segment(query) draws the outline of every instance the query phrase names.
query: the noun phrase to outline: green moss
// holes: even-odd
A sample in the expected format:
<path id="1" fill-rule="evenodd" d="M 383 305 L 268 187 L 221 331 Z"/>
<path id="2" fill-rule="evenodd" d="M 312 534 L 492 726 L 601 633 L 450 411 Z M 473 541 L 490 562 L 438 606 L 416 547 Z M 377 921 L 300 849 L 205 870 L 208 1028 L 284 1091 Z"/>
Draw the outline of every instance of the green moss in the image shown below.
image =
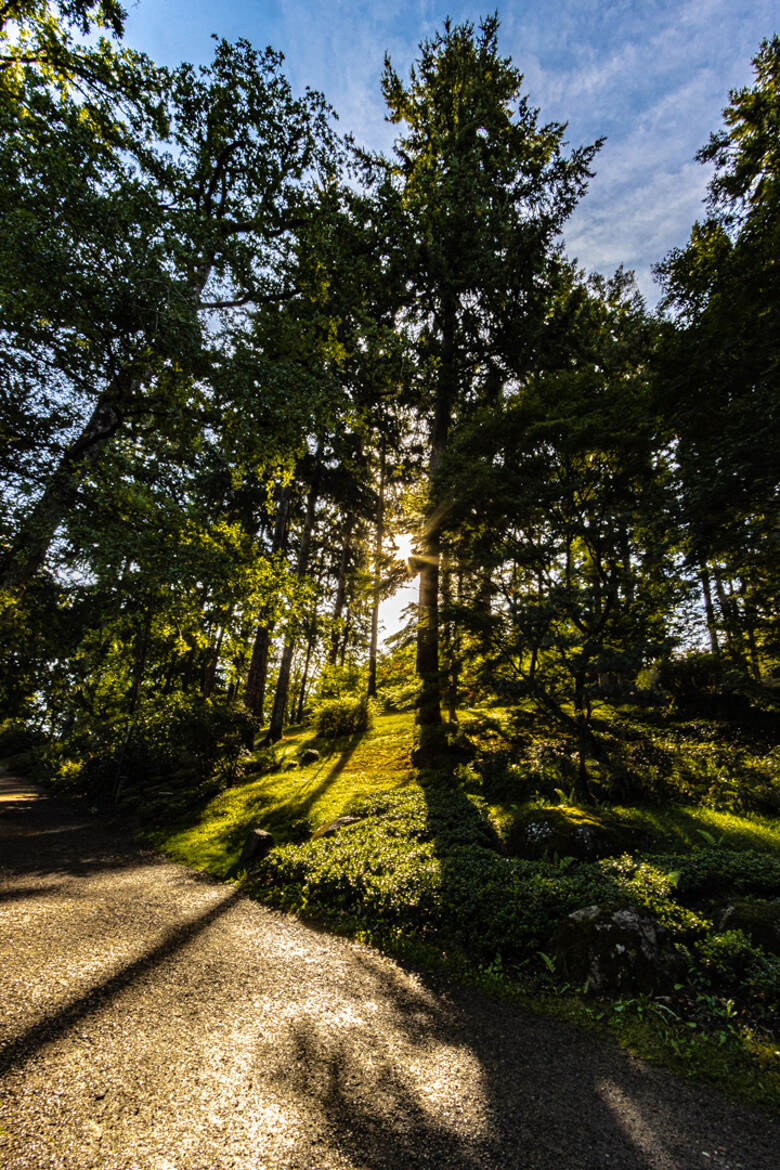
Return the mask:
<path id="1" fill-rule="evenodd" d="M 372 731 L 327 745 L 307 731 L 287 736 L 278 747 L 280 770 L 224 791 L 182 823 L 155 829 L 146 835 L 148 840 L 178 861 L 223 877 L 231 873 L 237 865 L 246 833 L 253 826 L 270 831 L 280 844 L 301 839 L 314 829 L 334 819 L 371 792 L 392 791 L 408 783 L 410 775 L 411 715 L 383 716 Z M 311 745 L 321 751 L 319 760 L 287 772 L 285 765 Z"/>

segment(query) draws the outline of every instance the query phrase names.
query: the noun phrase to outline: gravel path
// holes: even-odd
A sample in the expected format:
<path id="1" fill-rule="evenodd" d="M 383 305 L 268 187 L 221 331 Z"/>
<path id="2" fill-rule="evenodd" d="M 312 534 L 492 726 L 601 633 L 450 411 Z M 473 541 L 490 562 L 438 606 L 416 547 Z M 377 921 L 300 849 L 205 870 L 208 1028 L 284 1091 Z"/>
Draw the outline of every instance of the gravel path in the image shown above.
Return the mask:
<path id="1" fill-rule="evenodd" d="M 586 1035 L 465 991 L 437 986 L 364 947 L 321 933 L 236 895 L 235 891 L 138 848 L 72 809 L 8 777 L 0 779 L 0 1167 L 4 1170 L 454 1170 L 695 1170 L 777 1170 L 780 1126 L 649 1067 Z"/>

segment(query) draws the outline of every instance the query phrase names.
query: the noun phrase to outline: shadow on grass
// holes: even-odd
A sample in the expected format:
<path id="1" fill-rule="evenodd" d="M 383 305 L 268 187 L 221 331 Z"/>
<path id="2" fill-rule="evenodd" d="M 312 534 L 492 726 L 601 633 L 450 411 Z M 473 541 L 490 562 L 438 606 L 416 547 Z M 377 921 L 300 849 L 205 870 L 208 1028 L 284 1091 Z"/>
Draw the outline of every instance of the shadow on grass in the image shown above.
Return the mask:
<path id="1" fill-rule="evenodd" d="M 299 792 L 281 804 L 265 818 L 270 831 L 274 833 L 279 843 L 299 839 L 308 832 L 307 820 L 314 805 L 341 776 L 362 740 L 366 737 L 367 732 L 356 732 L 347 740 L 335 761 L 331 763 L 332 757 L 326 758 L 320 771 L 324 771 L 323 775 L 316 774 L 310 781 L 301 781 Z M 298 833 L 289 833 L 289 826 L 299 827 Z"/>

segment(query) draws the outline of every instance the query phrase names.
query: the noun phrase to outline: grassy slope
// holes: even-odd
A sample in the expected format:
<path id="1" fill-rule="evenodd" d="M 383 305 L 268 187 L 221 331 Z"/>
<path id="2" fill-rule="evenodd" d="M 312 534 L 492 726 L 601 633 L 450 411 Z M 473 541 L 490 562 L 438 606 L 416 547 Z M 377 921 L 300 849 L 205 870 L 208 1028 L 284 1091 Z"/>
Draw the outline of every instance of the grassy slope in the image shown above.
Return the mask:
<path id="1" fill-rule="evenodd" d="M 177 860 L 224 878 L 235 868 L 249 827 L 260 827 L 272 833 L 279 845 L 308 836 L 310 832 L 336 818 L 365 796 L 393 790 L 410 782 L 412 775 L 410 760 L 412 725 L 411 716 L 404 714 L 379 717 L 373 730 L 334 746 L 321 743 L 309 730 L 287 735 L 281 744 L 282 770 L 230 789 L 216 797 L 185 826 L 151 833 L 151 842 Z M 319 761 L 288 771 L 284 767 L 309 746 L 321 752 Z"/>
<path id="2" fill-rule="evenodd" d="M 309 729 L 287 735 L 280 746 L 281 770 L 223 792 L 183 826 L 160 829 L 152 835 L 154 843 L 179 861 L 224 877 L 235 868 L 248 828 L 260 827 L 271 832 L 280 845 L 308 836 L 310 832 L 349 810 L 356 802 L 375 793 L 392 791 L 416 780 L 410 761 L 413 728 L 411 714 L 379 715 L 372 731 L 334 745 L 321 743 Z M 764 817 L 739 815 L 695 806 L 661 808 L 612 806 L 625 821 L 647 831 L 659 851 L 686 851 L 709 843 L 735 849 L 751 848 L 780 854 L 780 822 Z M 287 772 L 285 766 L 309 746 L 321 751 L 319 761 Z M 507 815 L 509 807 L 495 804 L 495 813 Z"/>

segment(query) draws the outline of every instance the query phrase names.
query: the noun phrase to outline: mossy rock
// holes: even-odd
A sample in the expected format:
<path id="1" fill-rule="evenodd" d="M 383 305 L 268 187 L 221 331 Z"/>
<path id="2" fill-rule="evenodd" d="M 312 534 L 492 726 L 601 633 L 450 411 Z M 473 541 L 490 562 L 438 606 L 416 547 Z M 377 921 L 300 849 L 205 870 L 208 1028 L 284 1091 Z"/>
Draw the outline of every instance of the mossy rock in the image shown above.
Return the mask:
<path id="1" fill-rule="evenodd" d="M 719 917 L 713 914 L 717 919 L 719 931 L 738 930 L 749 936 L 753 943 L 773 954 L 780 955 L 780 900 L 768 901 L 730 900 L 727 905 L 721 905 Z"/>
<path id="2" fill-rule="evenodd" d="M 586 812 L 576 808 L 561 807 L 557 808 L 528 810 L 514 819 L 506 831 L 505 840 L 507 851 L 510 855 L 532 860 L 539 860 L 552 857 L 570 857 L 586 860 L 632 852 L 646 846 L 645 834 L 633 826 L 627 825 L 615 817 Z"/>
<path id="3" fill-rule="evenodd" d="M 548 944 L 548 950 L 554 958 L 558 975 L 596 993 L 635 992 L 652 993 L 666 989 L 682 976 L 684 964 L 674 947 L 669 932 L 651 916 L 634 907 L 593 905 L 570 914 L 557 927 Z"/>

